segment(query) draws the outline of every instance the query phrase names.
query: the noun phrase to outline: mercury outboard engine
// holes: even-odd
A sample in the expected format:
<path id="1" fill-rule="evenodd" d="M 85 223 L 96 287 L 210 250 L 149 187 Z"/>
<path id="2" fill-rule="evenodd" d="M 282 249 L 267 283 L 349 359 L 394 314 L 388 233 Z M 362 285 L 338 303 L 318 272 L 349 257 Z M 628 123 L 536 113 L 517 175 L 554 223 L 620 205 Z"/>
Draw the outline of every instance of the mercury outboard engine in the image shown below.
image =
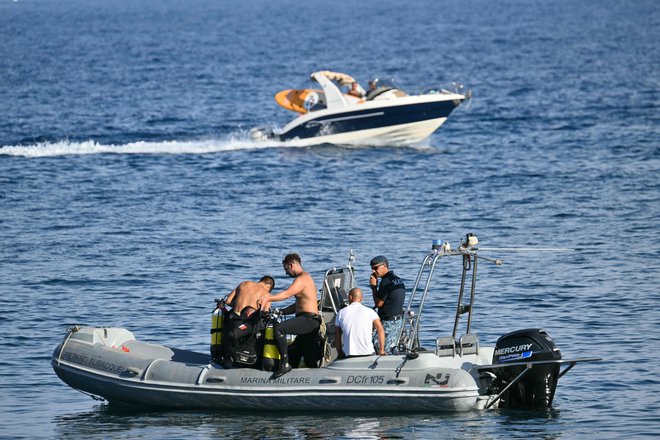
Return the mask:
<path id="1" fill-rule="evenodd" d="M 493 357 L 493 364 L 519 365 L 492 369 L 496 377 L 492 385 L 492 392 L 499 393 L 519 375 L 524 371 L 528 362 L 538 361 L 561 360 L 560 350 L 546 332 L 542 329 L 525 329 L 512 332 L 501 337 L 497 341 Z M 560 369 L 559 363 L 536 364 L 516 383 L 511 386 L 502 396 L 499 403 L 499 408 L 550 408 L 553 400 Z"/>

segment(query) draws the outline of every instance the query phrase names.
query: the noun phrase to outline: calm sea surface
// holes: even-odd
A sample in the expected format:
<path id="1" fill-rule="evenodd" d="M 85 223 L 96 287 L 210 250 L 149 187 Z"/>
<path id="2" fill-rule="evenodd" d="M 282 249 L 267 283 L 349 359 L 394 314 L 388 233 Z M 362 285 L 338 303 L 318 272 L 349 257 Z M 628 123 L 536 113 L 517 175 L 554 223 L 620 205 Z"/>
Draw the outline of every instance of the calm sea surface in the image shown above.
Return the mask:
<path id="1" fill-rule="evenodd" d="M 660 4 L 656 1 L 374 1 L 170 1 L 0 0 L 0 335 L 0 438 L 404 438 L 643 438 L 660 432 L 660 310 Z M 488 346 L 509 330 L 543 326 L 568 357 L 601 356 L 605 362 L 578 366 L 561 379 L 553 411 L 538 413 L 499 411 L 452 414 L 261 414 L 171 411 L 142 412 L 100 403 L 63 385 L 51 369 L 49 357 L 71 323 L 127 327 L 142 339 L 206 352 L 213 299 L 229 292 L 238 282 L 272 273 L 279 288 L 288 285 L 279 263 L 286 252 L 297 251 L 319 284 L 325 269 L 344 263 L 350 249 L 356 251 L 358 284 L 367 287 L 369 258 L 386 253 L 395 272 L 412 287 L 420 262 L 434 238 L 457 243 L 468 231 L 477 234 L 483 247 L 575 248 L 572 252 L 490 252 L 505 261 L 501 267 L 481 263 L 473 329 Z M 328 145 L 308 148 L 250 142 L 248 128 L 268 123 L 284 125 L 292 116 L 275 104 L 273 94 L 282 89 L 305 86 L 309 73 L 321 69 L 345 71 L 364 83 L 373 75 L 393 77 L 409 92 L 459 81 L 474 93 L 425 144 L 414 148 L 346 148 Z M 449 260 L 437 273 L 422 337 L 428 346 L 436 336 L 450 334 L 461 265 Z"/>

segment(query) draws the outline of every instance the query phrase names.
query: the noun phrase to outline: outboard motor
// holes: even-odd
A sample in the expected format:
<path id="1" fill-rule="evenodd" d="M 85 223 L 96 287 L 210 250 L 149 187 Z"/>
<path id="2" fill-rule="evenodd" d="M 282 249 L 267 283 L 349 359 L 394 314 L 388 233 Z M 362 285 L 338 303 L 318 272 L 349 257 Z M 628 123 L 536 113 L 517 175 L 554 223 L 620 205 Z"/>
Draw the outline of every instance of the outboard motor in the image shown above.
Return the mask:
<path id="1" fill-rule="evenodd" d="M 512 332 L 501 337 L 497 341 L 493 357 L 493 364 L 519 365 L 492 369 L 496 377 L 492 385 L 492 392 L 499 393 L 519 375 L 524 371 L 528 362 L 538 361 L 561 360 L 560 350 L 546 332 L 542 329 L 525 329 Z M 499 408 L 550 408 L 553 400 L 560 368 L 559 363 L 547 363 L 533 366 L 518 382 L 514 384 L 503 394 L 499 404 Z"/>
<path id="2" fill-rule="evenodd" d="M 254 141 L 266 141 L 275 138 L 274 128 L 267 126 L 258 126 L 260 127 L 255 127 L 249 130 L 250 138 Z"/>

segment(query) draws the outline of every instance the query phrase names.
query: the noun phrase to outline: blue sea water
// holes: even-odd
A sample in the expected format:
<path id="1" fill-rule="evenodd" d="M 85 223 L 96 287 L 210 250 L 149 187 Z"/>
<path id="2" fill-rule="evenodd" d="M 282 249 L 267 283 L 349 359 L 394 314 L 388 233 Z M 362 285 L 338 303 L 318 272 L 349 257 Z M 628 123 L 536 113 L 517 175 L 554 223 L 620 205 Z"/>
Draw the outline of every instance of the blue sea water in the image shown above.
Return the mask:
<path id="1" fill-rule="evenodd" d="M 644 438 L 659 433 L 660 251 L 660 3 L 650 0 L 507 1 L 258 1 L 0 0 L 0 346 L 0 436 L 10 438 L 402 438 Z M 552 411 L 539 413 L 498 411 L 451 414 L 256 414 L 189 411 L 136 411 L 109 407 L 67 387 L 53 374 L 49 357 L 71 323 L 125 326 L 142 339 L 206 352 L 213 299 L 230 291 L 240 281 L 272 273 L 279 288 L 289 283 L 279 264 L 284 254 L 296 250 L 318 283 L 327 268 L 344 263 L 350 248 L 356 250 L 358 281 L 367 286 L 369 258 L 386 253 L 395 272 L 411 286 L 433 238 L 457 243 L 468 231 L 477 234 L 483 247 L 574 248 L 572 252 L 491 252 L 505 262 L 501 267 L 480 265 L 474 329 L 487 346 L 509 330 L 543 326 L 562 349 L 564 357 L 603 356 L 600 364 L 579 365 L 561 379 Z M 364 83 L 372 75 L 390 76 L 410 92 L 458 81 L 474 92 L 473 101 L 458 108 L 425 144 L 410 148 L 359 148 L 255 144 L 246 133 L 250 127 L 267 123 L 283 125 L 292 117 L 271 98 L 280 89 L 303 86 L 310 72 L 321 69 L 345 71 Z M 450 262 L 439 269 L 421 339 L 429 346 L 435 336 L 450 334 L 460 268 Z"/>

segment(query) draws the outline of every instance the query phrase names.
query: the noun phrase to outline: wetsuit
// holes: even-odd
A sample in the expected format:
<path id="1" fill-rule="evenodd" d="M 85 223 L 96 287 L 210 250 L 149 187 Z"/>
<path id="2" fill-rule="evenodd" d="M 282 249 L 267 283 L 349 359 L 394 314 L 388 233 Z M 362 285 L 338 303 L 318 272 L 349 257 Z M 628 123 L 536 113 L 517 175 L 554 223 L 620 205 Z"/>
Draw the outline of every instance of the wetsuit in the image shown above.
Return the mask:
<path id="1" fill-rule="evenodd" d="M 294 318 L 286 320 L 280 323 L 276 322 L 274 325 L 275 338 L 278 349 L 282 357 L 282 364 L 287 362 L 297 367 L 302 356 L 304 358 L 306 367 L 316 368 L 320 359 L 317 341 L 317 336 L 321 321 L 319 315 L 305 312 L 298 312 Z M 291 334 L 298 335 L 293 343 L 289 348 L 286 337 L 287 334 Z"/>

